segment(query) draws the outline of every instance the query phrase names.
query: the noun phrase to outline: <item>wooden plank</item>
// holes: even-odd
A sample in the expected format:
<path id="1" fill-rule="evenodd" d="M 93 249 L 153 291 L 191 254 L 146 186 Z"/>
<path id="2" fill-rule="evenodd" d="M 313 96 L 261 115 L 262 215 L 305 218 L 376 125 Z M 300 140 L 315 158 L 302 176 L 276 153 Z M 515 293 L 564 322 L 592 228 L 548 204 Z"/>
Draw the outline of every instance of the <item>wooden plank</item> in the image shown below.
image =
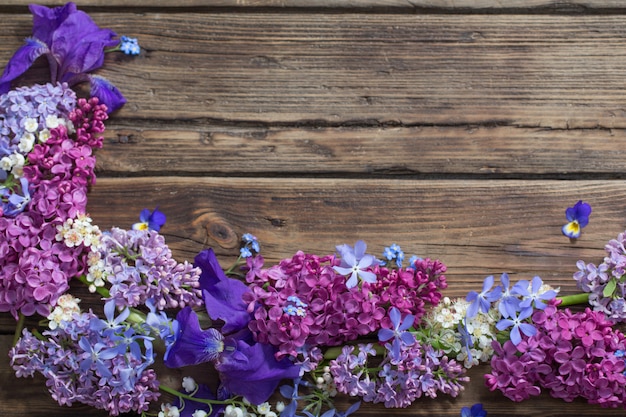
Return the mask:
<path id="1" fill-rule="evenodd" d="M 146 50 L 139 58 L 111 55 L 102 74 L 112 80 L 125 93 L 130 102 L 115 117 L 150 120 L 201 120 L 213 123 L 295 124 L 299 126 L 390 125 L 400 126 L 481 124 L 571 129 L 578 128 L 625 128 L 624 83 L 626 68 L 626 42 L 622 16 L 475 15 L 220 13 L 135 14 L 93 13 L 98 23 L 138 37 Z M 0 62 L 5 62 L 28 33 L 28 16 L 13 16 L 0 37 Z"/>
<path id="2" fill-rule="evenodd" d="M 105 146 L 97 152 L 99 175 L 172 175 L 182 173 L 196 175 L 245 175 L 350 174 L 419 176 L 424 175 L 544 175 L 561 176 L 588 175 L 622 176 L 626 168 L 623 146 L 626 141 L 626 131 L 621 129 L 558 130 L 501 126 L 491 127 L 456 127 L 302 128 L 219 126 L 209 124 L 185 125 L 117 125 L 114 118 L 105 134 Z"/>
<path id="3" fill-rule="evenodd" d="M 78 0 L 74 2 L 81 8 L 90 7 L 161 7 L 166 8 L 199 7 L 207 8 L 216 7 L 258 8 L 263 7 L 290 8 L 323 8 L 344 9 L 365 8 L 410 9 L 450 9 L 473 10 L 501 10 L 537 8 L 545 9 L 570 10 L 601 9 L 607 8 L 620 9 L 624 7 L 624 3 L 620 0 L 570 0 L 566 2 L 557 0 L 511 0 L 507 1 L 497 0 L 354 0 L 212 0 L 208 2 L 204 0 L 182 0 L 175 2 L 164 0 L 149 0 L 133 3 L 126 0 Z M 26 6 L 31 3 L 26 0 L 1 0 L 0 6 Z M 36 3 L 52 7 L 60 4 L 56 0 L 41 0 Z"/>
<path id="4" fill-rule="evenodd" d="M 251 232 L 260 239 L 263 254 L 269 264 L 290 256 L 298 250 L 321 254 L 333 253 L 336 245 L 363 239 L 368 242 L 371 253 L 380 254 L 385 246 L 395 242 L 401 245 L 406 253 L 443 260 L 448 267 L 450 286 L 446 291 L 449 296 L 461 296 L 480 285 L 485 275 L 509 272 L 514 280 L 539 275 L 565 292 L 577 292 L 572 275 L 576 270 L 575 261 L 602 262 L 604 245 L 624 229 L 624 213 L 626 190 L 624 181 L 478 180 L 409 180 L 282 178 L 196 178 L 162 177 L 158 178 L 136 178 L 100 179 L 90 195 L 89 210 L 94 222 L 102 228 L 113 226 L 128 227 L 137 220 L 138 213 L 128 209 L 159 206 L 169 217 L 163 232 L 178 258 L 191 260 L 202 248 L 214 247 L 225 267 L 236 258 L 240 234 Z M 559 230 L 565 222 L 564 209 L 580 199 L 588 201 L 594 208 L 590 224 L 577 242 L 570 242 Z"/>

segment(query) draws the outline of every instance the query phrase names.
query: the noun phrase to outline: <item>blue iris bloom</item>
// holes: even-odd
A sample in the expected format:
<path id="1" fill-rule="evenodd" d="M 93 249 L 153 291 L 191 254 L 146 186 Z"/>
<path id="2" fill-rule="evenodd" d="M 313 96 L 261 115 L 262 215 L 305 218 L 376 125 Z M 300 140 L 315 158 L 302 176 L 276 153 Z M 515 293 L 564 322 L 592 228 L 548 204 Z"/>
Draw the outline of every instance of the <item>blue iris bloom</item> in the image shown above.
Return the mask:
<path id="1" fill-rule="evenodd" d="M 566 210 L 566 216 L 568 223 L 563 226 L 562 233 L 566 236 L 572 239 L 576 239 L 580 236 L 582 229 L 588 224 L 590 215 L 592 210 L 590 205 L 580 200 L 572 207 L 568 207 Z"/>

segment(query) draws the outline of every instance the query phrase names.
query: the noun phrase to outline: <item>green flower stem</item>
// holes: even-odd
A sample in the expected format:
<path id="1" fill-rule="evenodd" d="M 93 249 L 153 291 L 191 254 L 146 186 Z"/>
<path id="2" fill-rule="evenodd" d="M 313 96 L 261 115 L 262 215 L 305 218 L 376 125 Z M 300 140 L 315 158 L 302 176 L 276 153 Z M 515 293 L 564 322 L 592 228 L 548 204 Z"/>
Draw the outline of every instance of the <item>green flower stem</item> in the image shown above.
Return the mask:
<path id="1" fill-rule="evenodd" d="M 25 318 L 24 314 L 20 313 L 18 321 L 16 325 L 16 328 L 12 345 L 14 346 L 18 343 L 17 342 L 21 336 L 22 330 L 24 327 L 25 322 Z"/>
<path id="2" fill-rule="evenodd" d="M 177 397 L 183 400 L 188 400 L 209 405 L 211 408 L 209 414 L 211 414 L 213 405 L 223 405 L 232 404 L 239 405 L 243 406 L 243 403 L 232 399 L 228 400 L 213 400 L 193 397 L 193 396 L 182 393 L 172 388 L 163 385 L 159 385 L 159 390 Z"/>
<path id="3" fill-rule="evenodd" d="M 589 298 L 589 293 L 582 293 L 578 294 L 561 296 L 557 297 L 557 299 L 562 300 L 558 307 L 562 307 L 580 304 L 588 304 Z"/>
<path id="4" fill-rule="evenodd" d="M 234 269 L 238 266 L 242 265 L 242 261 L 241 263 L 242 258 L 241 255 L 239 255 L 236 261 L 231 265 L 229 269 L 225 271 L 225 275 L 228 275 L 226 276 L 233 274 Z"/>
<path id="5" fill-rule="evenodd" d="M 325 360 L 329 360 L 336 359 L 342 352 L 342 347 L 340 346 L 336 346 L 338 347 L 333 347 L 328 349 L 324 354 L 324 358 Z M 374 343 L 373 348 L 377 355 L 379 354 L 383 355 L 386 351 L 386 347 L 382 346 Z"/>
<path id="6" fill-rule="evenodd" d="M 128 317 L 126 319 L 127 322 L 140 325 L 146 322 L 146 315 L 142 312 L 134 308 L 130 308 L 130 313 Z"/>

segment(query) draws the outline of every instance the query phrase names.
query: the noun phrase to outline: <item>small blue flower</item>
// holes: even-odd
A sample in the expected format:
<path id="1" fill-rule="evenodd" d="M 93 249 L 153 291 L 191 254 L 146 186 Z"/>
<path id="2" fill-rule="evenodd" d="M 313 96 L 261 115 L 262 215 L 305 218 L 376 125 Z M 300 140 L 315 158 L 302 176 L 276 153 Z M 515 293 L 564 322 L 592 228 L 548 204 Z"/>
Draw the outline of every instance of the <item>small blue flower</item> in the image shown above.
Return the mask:
<path id="1" fill-rule="evenodd" d="M 408 314 L 402 319 L 400 311 L 396 307 L 392 307 L 389 313 L 389 316 L 393 325 L 393 330 L 384 328 L 380 329 L 378 333 L 378 337 L 379 341 L 384 342 L 394 338 L 389 352 L 391 359 L 398 360 L 400 357 L 400 351 L 402 344 L 409 346 L 413 345 L 416 341 L 414 335 L 407 331 L 413 324 L 415 316 Z"/>
<path id="2" fill-rule="evenodd" d="M 153 230 L 159 232 L 161 228 L 166 222 L 166 215 L 162 212 L 155 208 L 152 212 L 148 209 L 143 209 L 140 214 L 140 222 L 133 224 L 132 228 L 135 230 Z"/>
<path id="3" fill-rule="evenodd" d="M 243 258 L 247 258 L 260 253 L 260 246 L 256 237 L 249 233 L 244 233 L 241 238 L 242 246 L 240 249 L 240 256 Z"/>
<path id="4" fill-rule="evenodd" d="M 469 362 L 473 362 L 473 356 L 472 358 L 471 350 L 474 345 L 474 342 L 470 333 L 467 327 L 466 320 L 464 319 L 458 323 L 457 329 L 461 339 L 462 344 L 466 351 Z"/>
<path id="5" fill-rule="evenodd" d="M 494 283 L 494 276 L 487 276 L 483 283 L 483 287 L 482 292 L 470 291 L 465 300 L 471 303 L 467 309 L 466 316 L 470 318 L 474 317 L 480 311 L 484 313 L 488 313 L 491 303 L 500 299 L 502 288 L 499 286 L 491 290 Z"/>
<path id="6" fill-rule="evenodd" d="M 125 36 L 121 36 L 119 48 L 124 54 L 131 55 L 139 55 L 141 49 L 136 38 L 132 38 Z"/>
<path id="7" fill-rule="evenodd" d="M 566 236 L 572 239 L 576 239 L 580 236 L 582 229 L 588 224 L 590 215 L 592 210 L 590 205 L 580 200 L 572 207 L 568 207 L 566 210 L 566 216 L 568 223 L 562 227 L 562 233 Z"/>
<path id="8" fill-rule="evenodd" d="M 383 251 L 383 257 L 389 262 L 395 261 L 398 268 L 402 268 L 402 263 L 405 257 L 405 255 L 400 246 L 394 243 L 388 247 L 385 247 Z M 382 262 L 383 266 L 386 262 Z"/>
<path id="9" fill-rule="evenodd" d="M 542 279 L 538 276 L 534 276 L 530 285 L 527 280 L 522 280 L 515 284 L 515 285 L 511 291 L 514 294 L 521 295 L 523 298 L 519 305 L 520 308 L 524 308 L 531 307 L 534 303 L 534 307 L 543 311 L 547 305 L 542 301 L 548 301 L 554 299 L 558 293 L 553 290 L 549 290 L 542 293 L 539 293 L 543 284 Z"/>
<path id="10" fill-rule="evenodd" d="M 376 274 L 365 269 L 373 266 L 378 262 L 374 256 L 369 254 L 365 254 L 366 244 L 363 240 L 358 240 L 353 248 L 346 244 L 335 247 L 340 254 L 341 260 L 341 265 L 332 267 L 336 272 L 342 275 L 350 276 L 346 283 L 347 288 L 354 288 L 358 283 L 358 278 L 366 282 L 373 283 L 377 280 Z"/>
<path id="11" fill-rule="evenodd" d="M 461 410 L 461 417 L 486 417 L 487 415 L 487 411 L 483 409 L 483 407 L 481 403 L 476 403 L 478 404 L 474 404 L 471 408 L 467 407 L 463 407 Z"/>
<path id="12" fill-rule="evenodd" d="M 519 311 L 519 315 L 512 316 L 511 318 L 503 319 L 496 323 L 496 328 L 501 331 L 513 326 L 510 333 L 510 338 L 514 345 L 518 345 L 522 341 L 521 334 L 523 332 L 526 336 L 531 337 L 537 333 L 537 329 L 531 324 L 523 321 L 532 315 L 533 311 L 532 307 L 528 307 Z"/>

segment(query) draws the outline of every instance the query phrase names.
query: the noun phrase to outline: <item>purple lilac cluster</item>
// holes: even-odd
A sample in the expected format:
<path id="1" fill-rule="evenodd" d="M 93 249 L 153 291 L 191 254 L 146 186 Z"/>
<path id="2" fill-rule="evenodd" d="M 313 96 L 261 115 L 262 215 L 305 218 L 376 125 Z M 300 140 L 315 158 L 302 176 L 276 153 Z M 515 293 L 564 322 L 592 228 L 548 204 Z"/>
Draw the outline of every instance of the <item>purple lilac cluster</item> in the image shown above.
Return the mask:
<path id="1" fill-rule="evenodd" d="M 25 142 L 30 142 L 31 149 L 35 140 L 45 141 L 50 129 L 56 128 L 58 124 L 68 121 L 70 112 L 74 110 L 76 103 L 76 96 L 66 83 L 59 83 L 53 84 L 49 83 L 42 85 L 35 85 L 27 87 L 19 87 L 0 96 L 0 107 L 3 116 L 0 120 L 0 158 L 19 152 L 25 156 L 30 150 L 25 147 Z"/>
<path id="2" fill-rule="evenodd" d="M 374 268 L 377 278 L 376 283 L 365 283 L 364 287 L 380 297 L 380 303 L 388 307 L 388 312 L 395 306 L 401 313 L 413 315 L 418 323 L 426 312 L 426 304 L 433 306 L 437 305 L 442 297 L 441 290 L 447 288 L 446 278 L 444 274 L 447 268 L 444 264 L 437 260 L 425 259 L 416 259 L 409 268 L 399 268 L 395 269 L 379 266 Z M 387 315 L 382 323 L 382 327 L 389 328 L 390 322 Z"/>
<path id="3" fill-rule="evenodd" d="M 72 318 L 53 330 L 44 331 L 42 336 L 37 337 L 25 329 L 17 343 L 10 351 L 11 363 L 18 377 L 32 377 L 36 373 L 43 375 L 52 398 L 62 405 L 70 406 L 77 401 L 106 411 L 111 415 L 117 415 L 122 413 L 147 411 L 150 402 L 159 398 L 159 384 L 154 370 L 149 368 L 154 361 L 151 339 L 141 331 L 123 323 L 129 312 L 127 308 L 116 317 L 114 303 L 110 303 L 105 307 L 106 319 L 100 319 L 92 313 L 76 313 Z"/>
<path id="4" fill-rule="evenodd" d="M 68 219 L 74 219 L 86 211 L 88 185 L 94 182 L 95 159 L 92 155 L 92 148 L 102 146 L 103 121 L 107 118 L 106 107 L 99 104 L 97 99 L 78 99 L 76 108 L 70 111 L 69 118 L 76 131 L 72 138 L 68 136 L 68 128 L 62 124 L 50 130 L 46 142 L 36 144 L 28 154 L 28 164 L 23 169 L 23 178 L 27 180 L 30 200 L 27 206 L 13 217 L 0 216 L 0 312 L 10 311 L 16 318 L 20 312 L 26 315 L 38 313 L 46 317 L 50 312 L 50 306 L 55 304 L 57 298 L 67 290 L 70 279 L 83 273 L 86 267 L 89 250 L 83 245 L 70 247 L 56 237 L 58 228 Z"/>
<path id="5" fill-rule="evenodd" d="M 333 255 L 321 257 L 299 251 L 291 258 L 282 260 L 279 264 L 262 270 L 257 263 L 247 275 L 250 291 L 244 294 L 244 299 L 253 315 L 248 326 L 258 342 L 271 344 L 278 347 L 277 357 L 297 356 L 299 350 L 306 346 L 334 346 L 372 332 L 380 328 L 380 321 L 385 315 L 385 310 L 380 304 L 380 298 L 368 290 L 357 287 L 350 289 L 346 286 L 346 278 L 333 270 L 333 266 L 338 264 Z M 301 307 L 300 314 L 289 314 L 293 307 Z M 251 258 L 247 258 L 249 265 L 253 265 Z"/>
<path id="6" fill-rule="evenodd" d="M 589 293 L 589 303 L 595 311 L 600 311 L 616 322 L 626 322 L 626 281 L 624 277 L 626 273 L 626 232 L 618 235 L 616 239 L 610 240 L 605 246 L 606 255 L 603 262 L 597 266 L 591 262 L 587 264 L 581 260 L 577 262 L 578 271 L 572 276 L 577 282 L 578 288 L 585 292 Z"/>
<path id="7" fill-rule="evenodd" d="M 321 257 L 299 251 L 291 258 L 282 261 L 277 265 L 263 270 L 261 257 L 247 259 L 249 271 L 246 277 L 251 291 L 243 296 L 253 316 L 249 326 L 258 341 L 279 347 L 278 357 L 296 356 L 308 347 L 319 346 L 335 346 L 371 333 L 383 327 L 389 328 L 391 324 L 387 316 L 388 310 L 395 306 L 403 312 L 420 318 L 425 314 L 425 303 L 436 305 L 442 296 L 439 290 L 446 287 L 444 272 L 447 267 L 438 261 L 424 260 L 417 261 L 413 267 L 404 269 L 391 269 L 377 264 L 359 273 L 371 273 L 375 279 L 370 282 L 365 280 L 362 286 L 348 287 L 345 276 L 337 272 L 336 268 L 341 262 L 333 255 Z M 356 257 L 355 264 L 361 259 Z"/>
<path id="8" fill-rule="evenodd" d="M 449 359 L 431 346 L 416 342 L 409 345 L 403 344 L 399 357 L 394 359 L 391 355 L 384 356 L 381 361 L 372 345 L 359 344 L 356 353 L 353 345 L 344 346 L 340 355 L 330 362 L 330 371 L 338 391 L 351 396 L 361 396 L 365 402 L 381 403 L 390 408 L 407 407 L 417 399 L 424 396 L 435 398 L 440 393 L 456 397 L 463 389 L 462 383 L 470 379 L 464 375 L 464 368 L 454 360 Z"/>
<path id="9" fill-rule="evenodd" d="M 163 236 L 153 230 L 128 230 L 113 228 L 101 236 L 99 251 L 103 275 L 110 285 L 110 297 L 120 307 L 134 307 L 142 305 L 149 301 L 159 310 L 170 308 L 197 307 L 202 305 L 202 293 L 199 282 L 200 270 L 187 262 L 180 263 L 175 260 Z"/>
<path id="10" fill-rule="evenodd" d="M 626 379 L 623 353 L 626 346 L 626 340 L 622 332 L 613 328 L 613 322 L 607 319 L 603 313 L 592 311 L 588 308 L 584 311 L 575 313 L 567 309 L 559 309 L 552 303 L 543 310 L 537 310 L 531 318 L 537 329 L 537 333 L 531 337 L 525 337 L 517 346 L 510 341 L 506 341 L 503 345 L 493 342 L 495 352 L 491 360 L 492 372 L 485 375 L 486 384 L 492 391 L 498 389 L 507 397 L 514 401 L 521 401 L 540 394 L 542 388 L 548 390 L 552 396 L 569 402 L 580 396 L 590 403 L 613 408 L 626 406 Z"/>

